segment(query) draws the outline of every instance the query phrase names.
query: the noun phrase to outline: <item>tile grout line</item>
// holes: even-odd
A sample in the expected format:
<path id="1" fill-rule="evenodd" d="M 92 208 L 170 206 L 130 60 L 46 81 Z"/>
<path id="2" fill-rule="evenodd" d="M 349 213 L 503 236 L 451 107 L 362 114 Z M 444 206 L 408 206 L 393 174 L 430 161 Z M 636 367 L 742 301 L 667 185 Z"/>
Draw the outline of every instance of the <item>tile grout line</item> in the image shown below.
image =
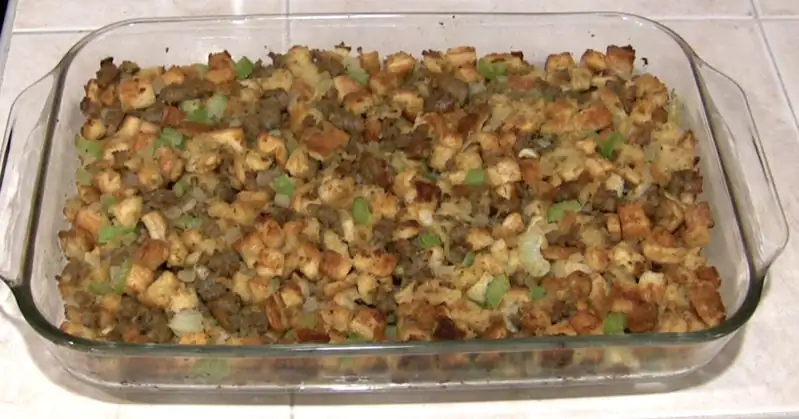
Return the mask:
<path id="1" fill-rule="evenodd" d="M 782 15 L 760 16 L 755 9 L 755 15 L 649 15 L 644 17 L 657 21 L 687 21 L 685 22 L 710 20 L 717 21 L 745 21 L 756 19 L 763 21 L 789 21 L 794 20 L 799 21 L 799 14 L 795 15 Z M 105 24 L 95 26 L 87 27 L 59 28 L 12 28 L 11 35 L 36 34 L 54 34 L 77 33 L 91 32 L 105 26 Z M 284 0 L 287 9 L 281 13 L 284 16 L 290 16 L 290 0 Z M 347 12 L 345 13 L 319 13 L 322 14 L 357 14 L 360 12 Z"/>
<path id="2" fill-rule="evenodd" d="M 776 57 L 767 36 L 763 22 L 760 16 L 759 10 L 755 2 L 757 0 L 750 0 L 750 2 L 754 8 L 756 24 L 760 33 L 761 42 L 771 63 L 771 67 L 772 71 L 780 85 L 780 89 L 785 102 L 787 105 L 794 123 L 794 128 L 799 129 L 799 119 L 797 116 L 796 109 L 788 93 L 782 73 L 777 63 Z"/>

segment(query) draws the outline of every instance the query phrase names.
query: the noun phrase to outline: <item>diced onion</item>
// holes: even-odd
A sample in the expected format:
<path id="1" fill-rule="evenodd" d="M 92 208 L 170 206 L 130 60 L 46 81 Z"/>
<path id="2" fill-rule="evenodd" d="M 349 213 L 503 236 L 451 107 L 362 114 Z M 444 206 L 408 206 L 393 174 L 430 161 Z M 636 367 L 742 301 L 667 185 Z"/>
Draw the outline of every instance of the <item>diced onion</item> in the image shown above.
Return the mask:
<path id="1" fill-rule="evenodd" d="M 152 82 L 152 86 L 153 90 L 156 95 L 160 93 L 163 89 L 165 86 L 163 79 L 159 76 L 160 77 L 155 77 Z"/>
<path id="2" fill-rule="evenodd" d="M 224 236 L 225 243 L 228 245 L 231 245 L 241 238 L 241 230 L 237 227 L 225 231 Z"/>
<path id="3" fill-rule="evenodd" d="M 305 312 L 311 312 L 316 311 L 319 307 L 319 303 L 317 299 L 313 296 L 307 298 L 301 309 Z"/>
<path id="4" fill-rule="evenodd" d="M 277 206 L 285 208 L 289 208 L 291 205 L 291 199 L 289 196 L 282 194 L 277 194 L 274 198 L 274 202 Z"/>
<path id="5" fill-rule="evenodd" d="M 256 185 L 261 188 L 269 186 L 272 182 L 275 177 L 279 175 L 279 172 L 275 170 L 271 170 L 267 171 L 263 171 L 259 172 L 256 176 Z"/>
<path id="6" fill-rule="evenodd" d="M 171 207 L 164 210 L 163 214 L 166 218 L 170 220 L 174 220 L 180 217 L 184 212 L 183 208 L 177 207 Z"/>
<path id="7" fill-rule="evenodd" d="M 189 199 L 180 207 L 182 211 L 186 212 L 191 211 L 195 207 L 197 203 L 197 199 Z"/>
<path id="8" fill-rule="evenodd" d="M 191 197 L 195 199 L 199 202 L 203 202 L 207 200 L 209 198 L 208 197 L 203 189 L 199 187 L 194 187 L 196 188 L 192 188 L 190 193 Z"/>
<path id="9" fill-rule="evenodd" d="M 449 278 L 455 275 L 455 267 L 450 265 L 438 265 L 440 266 L 435 266 L 431 269 L 433 274 L 437 278 Z"/>
<path id="10" fill-rule="evenodd" d="M 186 260 L 186 264 L 189 265 L 193 265 L 197 263 L 202 255 L 202 252 L 199 251 L 195 251 L 187 256 Z"/>
<path id="11" fill-rule="evenodd" d="M 645 157 L 648 162 L 652 162 L 656 160 L 658 156 L 660 150 L 660 146 L 654 142 L 650 142 L 644 149 Z"/>
<path id="12" fill-rule="evenodd" d="M 637 199 L 641 197 L 651 188 L 653 181 L 651 174 L 649 170 L 644 170 L 642 182 L 632 191 L 631 199 L 633 200 Z"/>
<path id="13" fill-rule="evenodd" d="M 587 274 L 593 273 L 593 270 L 586 264 L 569 260 L 559 260 L 554 262 L 551 266 L 551 270 L 553 275 L 558 278 L 562 278 L 566 277 L 572 273 L 578 271 Z"/>
<path id="14" fill-rule="evenodd" d="M 97 250 L 94 251 L 85 254 L 84 259 L 85 262 L 90 265 L 93 269 L 99 269 L 102 263 L 101 259 Z"/>
<path id="15" fill-rule="evenodd" d="M 200 265 L 195 268 L 197 275 L 200 279 L 205 280 L 210 274 L 210 270 L 206 267 L 204 265 Z"/>
<path id="16" fill-rule="evenodd" d="M 513 323 L 509 317 L 503 315 L 503 319 L 507 329 L 512 333 L 518 333 L 519 329 Z"/>
<path id="17" fill-rule="evenodd" d="M 203 317 L 199 311 L 193 310 L 185 310 L 175 314 L 173 318 L 169 321 L 168 326 L 175 334 L 179 335 L 188 333 L 201 332 L 203 331 L 203 323 L 202 325 Z"/>
<path id="18" fill-rule="evenodd" d="M 186 283 L 190 283 L 194 282 L 197 276 L 196 270 L 192 269 L 186 269 L 179 271 L 177 274 L 178 279 L 182 282 Z"/>
<path id="19" fill-rule="evenodd" d="M 531 229 L 520 236 L 519 245 L 519 254 L 522 265 L 529 274 L 534 277 L 539 277 L 543 276 L 549 272 L 551 267 L 549 262 L 543 258 L 540 251 L 543 243 L 543 235 L 533 229 Z"/>
<path id="20" fill-rule="evenodd" d="M 198 250 L 202 251 L 208 254 L 212 254 L 215 251 L 217 243 L 216 243 L 215 239 L 208 238 L 200 242 L 198 246 Z"/>
<path id="21" fill-rule="evenodd" d="M 469 92 L 470 96 L 473 96 L 482 93 L 486 91 L 486 88 L 484 84 L 480 83 L 473 83 L 469 84 Z"/>

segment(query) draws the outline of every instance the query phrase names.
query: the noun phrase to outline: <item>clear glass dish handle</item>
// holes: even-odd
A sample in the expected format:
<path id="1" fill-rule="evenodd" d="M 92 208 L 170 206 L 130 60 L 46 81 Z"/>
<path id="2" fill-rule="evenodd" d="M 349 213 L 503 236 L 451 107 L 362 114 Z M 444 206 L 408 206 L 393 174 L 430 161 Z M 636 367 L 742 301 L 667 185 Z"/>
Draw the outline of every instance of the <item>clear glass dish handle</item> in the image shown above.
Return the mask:
<path id="1" fill-rule="evenodd" d="M 2 164 L 0 168 L 0 233 L 0 278 L 13 289 L 19 286 L 22 281 L 21 275 L 22 261 L 26 249 L 31 216 L 31 208 L 43 153 L 47 128 L 49 122 L 55 77 L 52 72 L 24 90 L 13 103 L 6 128 L 1 150 Z"/>
<path id="2" fill-rule="evenodd" d="M 736 210 L 742 225 L 749 256 L 757 277 L 762 279 L 770 266 L 786 246 L 788 239 L 788 225 L 752 115 L 744 90 L 732 79 L 705 63 L 700 63 L 697 67 L 705 91 L 706 105 L 711 125 L 730 188 L 736 202 Z"/>

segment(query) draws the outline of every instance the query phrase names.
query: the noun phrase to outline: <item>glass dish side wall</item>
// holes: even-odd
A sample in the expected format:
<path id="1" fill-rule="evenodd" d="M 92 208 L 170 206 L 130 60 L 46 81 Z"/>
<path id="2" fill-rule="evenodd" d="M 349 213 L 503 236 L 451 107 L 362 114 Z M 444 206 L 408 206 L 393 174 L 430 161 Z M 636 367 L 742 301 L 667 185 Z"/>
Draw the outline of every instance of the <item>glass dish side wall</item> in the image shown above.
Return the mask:
<path id="1" fill-rule="evenodd" d="M 55 355 L 76 375 L 96 383 L 111 385 L 118 382 L 182 386 L 194 383 L 185 377 L 203 376 L 202 382 L 210 384 L 332 389 L 351 381 L 345 377 L 357 372 L 366 385 L 376 387 L 404 381 L 409 386 L 425 386 L 447 381 L 493 384 L 573 382 L 661 377 L 687 371 L 709 361 L 751 314 L 759 299 L 760 282 L 752 277 L 739 226 L 705 112 L 705 103 L 690 58 L 677 40 L 652 23 L 629 16 L 580 14 L 576 15 L 439 15 L 308 17 L 168 21 L 122 25 L 93 36 L 63 62 L 56 119 L 43 189 L 39 191 L 32 250 L 27 263 L 25 286 L 16 291 L 26 320 L 43 336 L 54 343 Z M 524 348 L 497 342 L 486 343 L 484 349 L 460 351 L 457 342 L 443 348 L 414 348 L 417 355 L 400 357 L 401 352 L 389 353 L 378 347 L 366 348 L 355 359 L 340 359 L 340 354 L 322 346 L 312 353 L 266 348 L 231 348 L 216 355 L 202 355 L 203 348 L 156 347 L 149 345 L 123 349 L 69 338 L 52 327 L 61 321 L 63 311 L 54 279 L 63 264 L 55 233 L 66 224 L 60 210 L 67 195 L 72 193 L 77 159 L 71 140 L 83 122 L 78 106 L 83 94 L 83 86 L 106 55 L 138 62 L 142 67 L 204 60 L 209 52 L 226 49 L 234 56 L 262 57 L 268 50 L 285 50 L 294 43 L 326 48 L 341 41 L 353 46 L 379 49 L 382 53 L 400 50 L 418 54 L 425 49 L 440 49 L 460 45 L 474 45 L 480 53 L 521 49 L 528 61 L 541 64 L 549 53 L 570 51 L 578 58 L 586 48 L 603 49 L 609 44 L 634 45 L 639 57 L 648 57 L 649 66 L 644 68 L 661 78 L 682 96 L 686 117 L 699 140 L 706 195 L 718 221 L 707 256 L 724 278 L 722 296 L 733 318 L 717 330 L 702 334 L 626 336 L 615 346 L 606 341 L 543 339 Z M 719 148 L 734 147 L 732 138 L 716 136 Z M 406 375 L 405 379 L 395 377 L 396 370 Z"/>
<path id="2" fill-rule="evenodd" d="M 100 387 L 121 387 L 142 390 L 206 390 L 210 391 L 244 389 L 265 392 L 341 392 L 413 390 L 451 388 L 490 388 L 539 387 L 634 383 L 663 384 L 666 379 L 688 373 L 712 360 L 732 336 L 727 336 L 707 343 L 664 346 L 648 345 L 562 348 L 483 352 L 464 351 L 442 354 L 396 355 L 339 355 L 335 354 L 262 357 L 258 356 L 222 357 L 200 355 L 175 357 L 157 354 L 125 355 L 100 355 L 75 351 L 62 346 L 55 346 L 54 354 L 67 368 L 69 372 L 81 380 Z"/>

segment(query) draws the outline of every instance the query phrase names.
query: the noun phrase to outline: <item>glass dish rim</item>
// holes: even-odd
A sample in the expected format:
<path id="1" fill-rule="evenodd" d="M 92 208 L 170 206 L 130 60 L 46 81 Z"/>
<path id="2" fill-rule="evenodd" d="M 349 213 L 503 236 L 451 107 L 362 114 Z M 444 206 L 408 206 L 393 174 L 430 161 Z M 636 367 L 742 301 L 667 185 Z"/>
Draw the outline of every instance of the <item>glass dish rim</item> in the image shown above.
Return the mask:
<path id="1" fill-rule="evenodd" d="M 657 21 L 635 14 L 611 11 L 573 12 L 404 12 L 269 14 L 198 16 L 129 19 L 109 24 L 90 32 L 74 44 L 57 64 L 42 77 L 20 93 L 14 103 L 32 87 L 51 77 L 55 80 L 50 92 L 51 99 L 43 112 L 49 112 L 42 154 L 37 170 L 30 220 L 27 225 L 20 277 L 21 283 L 11 288 L 25 320 L 39 335 L 55 345 L 98 355 L 193 357 L 202 356 L 233 357 L 297 357 L 317 354 L 342 356 L 347 355 L 437 354 L 471 352 L 509 352 L 546 349 L 692 345 L 716 341 L 733 333 L 746 324 L 759 304 L 765 275 L 758 276 L 750 257 L 746 259 L 750 278 L 746 295 L 739 308 L 721 324 L 712 328 L 694 332 L 676 333 L 644 333 L 627 335 L 555 336 L 494 340 L 327 344 L 279 344 L 244 346 L 214 345 L 144 344 L 97 341 L 70 335 L 48 321 L 36 306 L 31 288 L 32 276 L 32 256 L 35 251 L 34 237 L 38 230 L 47 164 L 49 160 L 56 120 L 52 117 L 60 105 L 67 71 L 73 59 L 87 45 L 97 38 L 125 27 L 170 24 L 213 22 L 230 23 L 261 20 L 292 21 L 379 18 L 444 17 L 514 16 L 519 17 L 592 17 L 615 18 L 622 22 L 645 24 L 670 36 L 681 48 L 691 67 L 695 82 L 701 93 L 700 98 L 705 117 L 710 113 L 698 72 L 699 67 L 705 67 L 721 75 L 743 93 L 739 84 L 700 58 L 691 46 L 677 33 Z M 787 235 L 769 264 L 781 253 L 787 242 Z M 749 103 L 744 94 L 743 99 L 747 112 L 751 115 Z M 751 139 L 759 149 L 762 145 L 756 135 Z M 777 196 L 781 219 L 786 220 Z M 740 228 L 740 215 L 736 212 L 736 225 Z M 744 250 L 749 254 L 748 245 L 743 241 Z M 768 180 L 773 183 L 772 177 L 768 172 Z M 715 138 L 712 146 L 717 150 Z M 735 198 L 731 196 L 735 208 Z"/>

